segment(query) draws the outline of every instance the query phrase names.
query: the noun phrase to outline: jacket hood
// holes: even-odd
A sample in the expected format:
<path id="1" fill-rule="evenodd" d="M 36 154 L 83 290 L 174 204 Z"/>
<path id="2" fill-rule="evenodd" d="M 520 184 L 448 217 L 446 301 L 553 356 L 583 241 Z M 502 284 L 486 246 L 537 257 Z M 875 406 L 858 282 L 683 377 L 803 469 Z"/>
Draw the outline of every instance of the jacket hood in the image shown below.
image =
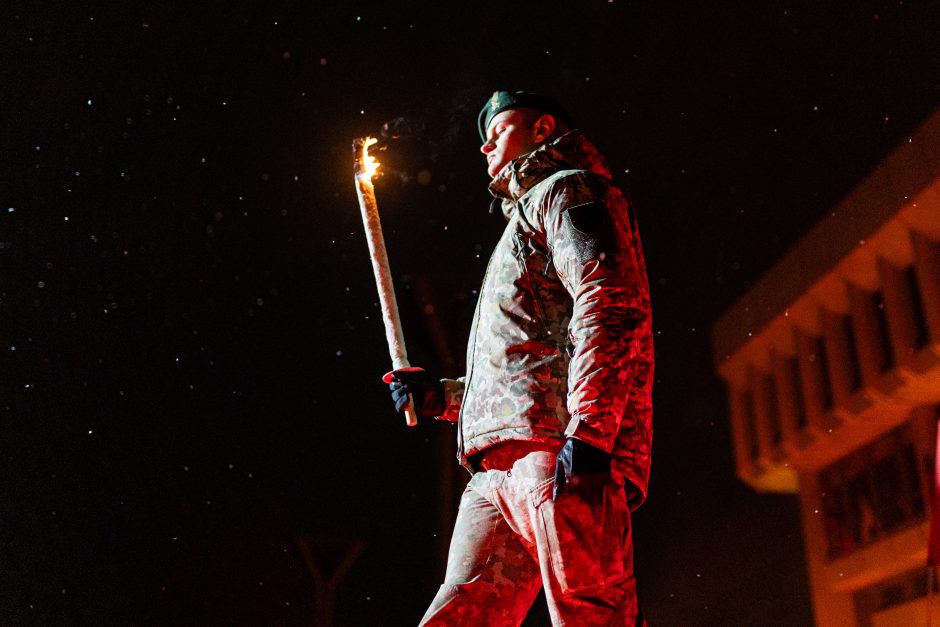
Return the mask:
<path id="1" fill-rule="evenodd" d="M 498 200 L 502 200 L 502 208 L 504 215 L 508 218 L 514 207 L 514 203 L 536 184 L 558 171 L 570 169 L 584 170 L 608 178 L 612 178 L 605 159 L 591 142 L 577 129 L 563 135 L 552 142 L 540 146 L 531 152 L 516 158 L 501 169 L 489 185 L 490 192 Z"/>

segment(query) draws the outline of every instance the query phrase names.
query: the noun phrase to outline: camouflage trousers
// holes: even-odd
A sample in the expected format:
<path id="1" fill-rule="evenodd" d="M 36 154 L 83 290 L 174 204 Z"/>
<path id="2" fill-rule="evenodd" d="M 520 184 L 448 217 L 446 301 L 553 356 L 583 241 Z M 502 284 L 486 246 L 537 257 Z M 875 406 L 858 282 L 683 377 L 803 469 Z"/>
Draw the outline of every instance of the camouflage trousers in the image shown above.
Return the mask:
<path id="1" fill-rule="evenodd" d="M 575 494 L 562 494 L 556 502 L 552 500 L 556 454 L 552 451 L 534 451 L 515 461 L 510 469 L 474 473 L 462 497 L 449 552 L 445 580 L 420 624 L 426 626 L 472 626 L 500 627 L 521 624 L 543 584 L 553 625 L 604 626 L 640 625 L 633 566 L 630 514 L 622 481 L 614 478 L 601 488 L 592 503 Z"/>

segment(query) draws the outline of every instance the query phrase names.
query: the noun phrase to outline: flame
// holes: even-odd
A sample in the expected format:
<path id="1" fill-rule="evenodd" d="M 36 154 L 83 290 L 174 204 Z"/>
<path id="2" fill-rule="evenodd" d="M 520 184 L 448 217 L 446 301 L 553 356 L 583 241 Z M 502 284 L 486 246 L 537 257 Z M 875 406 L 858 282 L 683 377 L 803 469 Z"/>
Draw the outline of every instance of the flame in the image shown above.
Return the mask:
<path id="1" fill-rule="evenodd" d="M 377 143 L 379 139 L 371 137 L 366 137 L 363 143 L 361 160 L 363 168 L 362 176 L 370 180 L 376 173 L 380 165 L 368 152 L 369 147 Z"/>

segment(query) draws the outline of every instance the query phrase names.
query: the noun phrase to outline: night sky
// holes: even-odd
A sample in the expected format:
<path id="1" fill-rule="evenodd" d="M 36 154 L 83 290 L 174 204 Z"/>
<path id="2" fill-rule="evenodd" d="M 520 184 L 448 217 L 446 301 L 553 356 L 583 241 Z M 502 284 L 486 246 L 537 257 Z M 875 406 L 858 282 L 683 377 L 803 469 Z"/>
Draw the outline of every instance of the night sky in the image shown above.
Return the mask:
<path id="1" fill-rule="evenodd" d="M 358 540 L 366 546 L 341 583 L 336 598 L 336 625 L 415 625 L 442 578 L 440 486 L 454 466 L 454 427 L 429 421 L 409 430 L 394 412 L 380 377 L 390 366 L 353 183 L 351 141 L 397 118 L 402 137 L 380 156 L 386 174 L 375 183 L 412 362 L 443 374 L 459 375 L 477 289 L 504 219 L 491 213 L 475 115 L 495 88 L 547 93 L 562 101 L 635 200 L 652 288 L 656 339 L 655 438 L 650 498 L 634 516 L 640 601 L 654 625 L 800 625 L 812 622 L 796 496 L 757 495 L 735 480 L 724 389 L 713 372 L 709 327 L 787 248 L 940 105 L 940 6 L 935 2 L 651 2 L 594 0 L 562 3 L 74 2 L 12 2 L 0 12 L 0 567 L 0 625 L 311 625 L 315 589 L 297 540 L 306 537 L 321 561 L 335 561 L 335 548 Z M 537 609 L 528 623 L 547 624 Z"/>

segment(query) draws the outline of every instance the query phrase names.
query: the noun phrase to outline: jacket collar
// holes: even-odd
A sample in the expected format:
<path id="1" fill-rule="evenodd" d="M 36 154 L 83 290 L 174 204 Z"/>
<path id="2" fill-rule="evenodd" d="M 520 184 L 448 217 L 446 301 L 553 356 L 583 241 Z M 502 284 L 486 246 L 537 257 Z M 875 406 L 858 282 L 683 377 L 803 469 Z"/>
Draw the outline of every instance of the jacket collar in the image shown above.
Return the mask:
<path id="1" fill-rule="evenodd" d="M 556 172 L 567 169 L 581 169 L 608 178 L 612 178 L 605 159 L 594 146 L 580 131 L 574 130 L 506 164 L 493 179 L 489 186 L 495 204 L 501 201 L 503 214 L 509 219 L 516 202 L 538 183 Z"/>

